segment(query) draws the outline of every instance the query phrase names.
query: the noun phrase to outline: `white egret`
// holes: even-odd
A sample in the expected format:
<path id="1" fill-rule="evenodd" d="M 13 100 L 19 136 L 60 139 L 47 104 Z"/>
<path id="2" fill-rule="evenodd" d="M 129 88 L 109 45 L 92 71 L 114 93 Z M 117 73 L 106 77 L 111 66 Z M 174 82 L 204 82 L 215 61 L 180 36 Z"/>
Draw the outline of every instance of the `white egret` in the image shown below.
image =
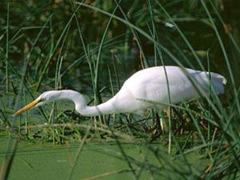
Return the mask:
<path id="1" fill-rule="evenodd" d="M 83 95 L 73 90 L 56 90 L 44 92 L 35 100 L 16 112 L 13 116 L 23 113 L 25 111 L 35 107 L 41 106 L 49 102 L 64 99 L 70 100 L 74 102 L 76 111 L 85 116 L 93 116 L 117 113 L 139 113 L 147 109 L 159 109 L 161 110 L 166 108 L 168 104 L 174 104 L 189 100 L 197 99 L 201 97 L 201 92 L 208 94 L 210 90 L 210 83 L 212 88 L 218 94 L 224 93 L 224 85 L 226 84 L 226 80 L 222 75 L 215 73 L 211 73 L 173 66 L 159 66 L 157 67 L 153 67 L 138 71 L 126 80 L 119 92 L 112 98 L 106 102 L 96 106 L 88 106 L 86 101 Z M 169 95 L 171 102 L 169 103 Z"/>

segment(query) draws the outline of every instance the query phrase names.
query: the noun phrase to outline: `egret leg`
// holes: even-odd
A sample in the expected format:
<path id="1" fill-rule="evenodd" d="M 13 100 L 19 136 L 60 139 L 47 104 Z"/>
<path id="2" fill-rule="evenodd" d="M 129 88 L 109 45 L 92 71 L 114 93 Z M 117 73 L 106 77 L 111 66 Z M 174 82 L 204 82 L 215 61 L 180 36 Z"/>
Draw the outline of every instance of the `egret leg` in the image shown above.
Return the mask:
<path id="1" fill-rule="evenodd" d="M 159 137 L 161 136 L 159 135 L 161 135 L 163 131 L 162 132 L 161 122 L 162 118 L 160 118 L 158 113 L 156 113 L 156 119 L 154 120 L 156 120 L 153 126 L 154 131 L 153 132 L 153 136 L 151 140 L 151 142 L 155 140 Z"/>

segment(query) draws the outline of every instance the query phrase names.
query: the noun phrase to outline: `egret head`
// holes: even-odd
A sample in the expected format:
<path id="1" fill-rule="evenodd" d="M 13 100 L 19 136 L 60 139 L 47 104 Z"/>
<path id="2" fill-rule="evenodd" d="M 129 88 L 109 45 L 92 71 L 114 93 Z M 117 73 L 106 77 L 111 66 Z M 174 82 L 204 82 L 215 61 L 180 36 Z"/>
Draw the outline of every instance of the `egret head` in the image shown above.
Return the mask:
<path id="1" fill-rule="evenodd" d="M 26 111 L 35 107 L 38 107 L 43 105 L 49 102 L 54 101 L 58 99 L 59 99 L 60 93 L 60 91 L 47 91 L 42 94 L 36 99 L 19 110 L 15 113 L 14 112 L 13 117 L 22 113 Z"/>

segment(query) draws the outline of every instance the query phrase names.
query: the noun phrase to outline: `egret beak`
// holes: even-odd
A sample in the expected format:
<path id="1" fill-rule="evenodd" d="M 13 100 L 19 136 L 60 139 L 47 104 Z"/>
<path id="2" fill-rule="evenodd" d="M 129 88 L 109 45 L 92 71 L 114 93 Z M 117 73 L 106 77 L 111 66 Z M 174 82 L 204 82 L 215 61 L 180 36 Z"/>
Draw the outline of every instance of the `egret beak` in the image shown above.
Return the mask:
<path id="1" fill-rule="evenodd" d="M 38 104 L 41 100 L 42 99 L 37 99 L 33 101 L 27 105 L 22 108 L 12 115 L 12 117 L 13 117 L 22 113 L 32 108 Z"/>

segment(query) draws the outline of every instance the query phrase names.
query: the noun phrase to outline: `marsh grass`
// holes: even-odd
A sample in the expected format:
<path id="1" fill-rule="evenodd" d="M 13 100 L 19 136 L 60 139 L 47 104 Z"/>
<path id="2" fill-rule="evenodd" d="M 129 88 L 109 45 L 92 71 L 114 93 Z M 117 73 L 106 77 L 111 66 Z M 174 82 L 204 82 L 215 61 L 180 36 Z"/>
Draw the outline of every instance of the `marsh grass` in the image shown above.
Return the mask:
<path id="1" fill-rule="evenodd" d="M 69 172 L 68 179 L 73 179 L 79 159 L 86 145 L 95 140 L 114 142 L 118 147 L 120 155 L 115 157 L 125 162 L 127 168 L 90 177 L 88 179 L 95 179 L 123 173 L 130 173 L 133 179 L 141 179 L 144 173 L 148 172 L 150 178 L 162 177 L 164 179 L 174 178 L 166 174 L 174 172 L 180 179 L 236 179 L 240 177 L 240 161 L 239 116 L 240 112 L 239 97 L 239 83 L 236 77 L 237 68 L 231 63 L 231 59 L 238 57 L 240 51 L 238 41 L 231 30 L 224 32 L 223 27 L 228 27 L 221 16 L 221 10 L 216 2 L 194 1 L 196 4 L 188 2 L 180 12 L 176 11 L 183 5 L 183 1 L 159 2 L 133 3 L 131 7 L 123 1 L 87 2 L 54 2 L 48 5 L 43 3 L 38 4 L 32 3 L 30 8 L 36 8 L 36 13 L 27 8 L 23 2 L 4 2 L 5 18 L 0 19 L 5 22 L 1 40 L 1 75 L 2 80 L 0 89 L 3 93 L 1 97 L 1 135 L 8 137 L 6 153 L 3 159 L 0 179 L 8 179 L 19 141 L 25 140 L 37 143 L 44 143 L 63 144 L 71 142 L 81 142 L 75 154 L 72 167 Z M 166 104 L 170 107 L 168 113 L 151 111 L 141 118 L 131 115 L 112 115 L 101 117 L 85 118 L 71 110 L 75 107 L 59 103 L 54 103 L 29 112 L 17 118 L 11 118 L 11 114 L 19 107 L 36 98 L 39 92 L 51 89 L 63 89 L 67 88 L 76 89 L 93 96 L 89 99 L 89 104 L 98 104 L 113 96 L 119 89 L 127 74 L 132 74 L 132 69 L 128 72 L 126 66 L 132 67 L 136 69 L 156 65 L 167 65 L 170 64 L 184 66 L 209 71 L 216 71 L 226 75 L 228 82 L 225 95 L 216 96 L 214 91 L 208 97 L 199 89 L 205 99 L 188 103 L 184 102 L 178 105 Z M 185 28 L 184 25 L 189 26 L 189 22 L 192 27 L 194 23 L 212 29 L 204 31 L 201 35 L 206 42 L 201 43 L 193 41 L 194 30 Z M 149 153 L 141 154 L 141 160 L 129 155 L 125 147 L 126 142 L 136 145 L 136 152 L 142 152 L 142 143 Z M 190 154 L 202 154 L 195 159 L 207 162 L 199 168 L 193 166 L 195 160 L 189 160 Z M 18 26 L 14 16 L 18 15 L 21 20 L 29 19 Z M 170 155 L 153 143 L 161 142 Z M 29 13 L 25 16 L 19 14 L 25 9 Z M 231 44 L 231 48 L 225 46 L 226 42 Z M 192 8 L 198 12 L 193 15 Z M 20 8 L 14 11 L 17 4 Z M 238 58 L 232 61 L 239 62 Z M 61 8 L 65 9 L 63 14 Z M 41 24 L 36 23 L 38 19 Z"/>

